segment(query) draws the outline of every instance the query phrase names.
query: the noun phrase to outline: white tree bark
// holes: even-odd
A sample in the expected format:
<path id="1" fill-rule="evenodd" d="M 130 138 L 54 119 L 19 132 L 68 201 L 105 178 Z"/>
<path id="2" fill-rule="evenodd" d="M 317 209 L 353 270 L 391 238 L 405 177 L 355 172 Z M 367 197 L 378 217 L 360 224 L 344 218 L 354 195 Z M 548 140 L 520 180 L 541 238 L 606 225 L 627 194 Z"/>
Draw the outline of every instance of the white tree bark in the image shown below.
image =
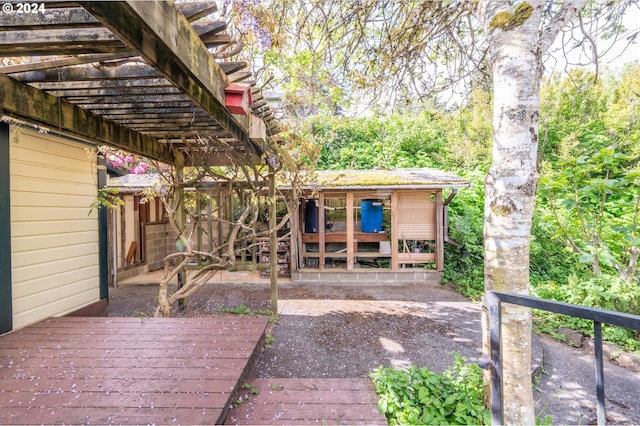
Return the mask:
<path id="1" fill-rule="evenodd" d="M 539 100 L 539 61 L 536 55 L 536 44 L 541 2 L 537 2 L 531 15 L 524 23 L 510 30 L 491 29 L 491 60 L 494 88 L 494 136 L 492 165 L 485 182 L 485 289 L 506 291 L 525 294 L 529 293 L 529 259 L 530 237 L 535 191 L 539 175 L 536 168 Z M 531 380 L 531 317 L 529 309 L 508 305 L 503 308 L 503 335 L 502 339 L 504 424 L 535 424 L 535 416 Z"/>
<path id="2" fill-rule="evenodd" d="M 529 267 L 530 235 L 536 187 L 538 180 L 537 162 L 540 79 L 542 74 L 542 57 L 564 24 L 584 6 L 585 0 L 566 1 L 547 28 L 541 28 L 541 17 L 545 1 L 511 2 L 496 0 L 482 2 L 478 12 L 487 32 L 494 89 L 494 133 L 492 165 L 485 181 L 485 221 L 484 234 L 485 256 L 485 290 L 496 290 L 524 294 L 529 294 Z M 535 424 L 535 417 L 531 377 L 531 315 L 529 309 L 507 305 L 503 309 L 502 353 L 504 420 L 505 424 Z M 484 328 L 484 351 L 488 357 L 488 328 Z"/>

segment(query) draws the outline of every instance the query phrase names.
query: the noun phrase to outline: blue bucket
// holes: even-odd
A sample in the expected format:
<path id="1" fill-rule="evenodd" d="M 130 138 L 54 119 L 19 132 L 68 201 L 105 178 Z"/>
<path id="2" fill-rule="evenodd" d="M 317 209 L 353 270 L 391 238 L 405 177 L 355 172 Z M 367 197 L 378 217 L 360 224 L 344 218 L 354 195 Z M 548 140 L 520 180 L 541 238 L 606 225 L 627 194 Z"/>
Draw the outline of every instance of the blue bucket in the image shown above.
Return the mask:
<path id="1" fill-rule="evenodd" d="M 382 223 L 383 221 L 383 203 L 381 200 L 369 199 L 361 201 L 361 232 L 376 233 L 383 231 Z"/>

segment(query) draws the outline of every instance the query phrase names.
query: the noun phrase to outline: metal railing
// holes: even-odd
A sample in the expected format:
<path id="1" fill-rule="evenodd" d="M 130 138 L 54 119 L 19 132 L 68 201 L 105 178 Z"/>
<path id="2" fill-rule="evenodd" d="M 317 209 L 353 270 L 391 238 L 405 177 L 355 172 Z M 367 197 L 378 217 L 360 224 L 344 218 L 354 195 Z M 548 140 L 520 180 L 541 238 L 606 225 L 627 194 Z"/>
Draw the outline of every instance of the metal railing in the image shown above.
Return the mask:
<path id="1" fill-rule="evenodd" d="M 489 314 L 490 363 L 485 367 L 491 370 L 491 403 L 492 425 L 501 425 L 503 420 L 502 376 L 501 345 L 501 303 L 507 303 L 585 319 L 593 321 L 594 327 L 594 342 L 596 385 L 597 407 L 597 425 L 605 425 L 605 392 L 603 363 L 602 324 L 609 324 L 640 331 L 640 316 L 600 309 L 581 306 L 529 296 L 494 291 L 490 291 L 485 294 L 485 304 Z"/>

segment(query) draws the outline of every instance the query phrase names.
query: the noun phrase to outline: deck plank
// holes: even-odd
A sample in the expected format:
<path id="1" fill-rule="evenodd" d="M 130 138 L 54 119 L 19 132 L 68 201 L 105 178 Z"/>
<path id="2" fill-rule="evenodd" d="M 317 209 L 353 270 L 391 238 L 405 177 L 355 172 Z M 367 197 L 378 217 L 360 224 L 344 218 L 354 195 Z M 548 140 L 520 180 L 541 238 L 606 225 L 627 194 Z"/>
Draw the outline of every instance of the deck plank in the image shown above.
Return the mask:
<path id="1" fill-rule="evenodd" d="M 337 379 L 311 378 L 271 378 L 267 379 L 253 379 L 249 381 L 250 388 L 245 388 L 239 395 L 244 400 L 229 411 L 225 424 L 251 425 L 284 424 L 302 425 L 309 424 L 348 424 L 387 425 L 386 419 L 377 409 L 378 398 L 370 379 L 366 378 Z"/>
<path id="2" fill-rule="evenodd" d="M 240 387 L 253 364 L 264 340 L 268 318 L 257 316 L 220 315 L 211 317 L 162 319 L 144 318 L 91 318 L 73 317 L 53 318 L 0 337 L 0 423 L 15 424 L 209 424 L 222 422 L 230 405 L 233 394 Z"/>

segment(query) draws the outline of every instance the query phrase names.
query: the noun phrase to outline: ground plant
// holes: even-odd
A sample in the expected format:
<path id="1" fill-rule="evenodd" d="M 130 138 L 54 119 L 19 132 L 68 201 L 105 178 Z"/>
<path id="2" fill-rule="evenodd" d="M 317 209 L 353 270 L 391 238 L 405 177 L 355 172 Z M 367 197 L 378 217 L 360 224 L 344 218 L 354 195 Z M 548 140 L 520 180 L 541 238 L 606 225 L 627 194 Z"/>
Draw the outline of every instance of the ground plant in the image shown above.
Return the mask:
<path id="1" fill-rule="evenodd" d="M 462 357 L 454 352 L 454 363 L 444 372 L 439 374 L 422 367 L 412 366 L 406 369 L 399 369 L 379 367 L 371 373 L 376 390 L 380 397 L 378 404 L 379 411 L 386 416 L 389 425 L 448 424 L 458 424 L 467 425 L 490 424 L 490 413 L 483 405 L 484 395 L 481 369 L 475 364 L 467 364 Z"/>
<path id="2" fill-rule="evenodd" d="M 640 315 L 640 292 L 638 292 L 637 284 L 622 280 L 618 276 L 602 275 L 588 279 L 573 275 L 568 278 L 567 284 L 559 284 L 554 281 L 541 282 L 534 290 L 534 294 L 539 297 L 592 307 Z M 562 336 L 556 331 L 561 327 L 578 331 L 587 336 L 593 336 L 593 325 L 592 321 L 542 311 L 534 312 L 534 326 L 537 331 L 562 339 Z M 602 330 L 604 340 L 618 345 L 627 350 L 640 352 L 640 332 L 620 327 L 611 326 L 604 324 Z"/>

